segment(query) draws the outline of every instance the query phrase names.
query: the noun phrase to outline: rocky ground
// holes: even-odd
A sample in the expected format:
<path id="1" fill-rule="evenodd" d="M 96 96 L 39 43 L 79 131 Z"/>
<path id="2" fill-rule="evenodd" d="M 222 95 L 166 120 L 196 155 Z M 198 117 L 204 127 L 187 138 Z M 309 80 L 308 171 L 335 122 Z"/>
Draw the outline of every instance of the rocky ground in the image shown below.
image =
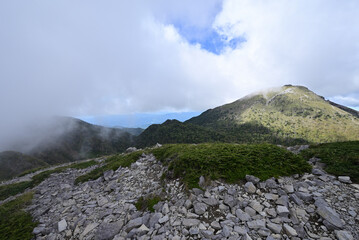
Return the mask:
<path id="1" fill-rule="evenodd" d="M 162 173 L 166 170 L 152 155 L 144 155 L 129 168 L 120 168 L 115 171 L 106 172 L 102 178 L 74 186 L 74 179 L 96 167 L 81 170 L 71 169 L 61 173 L 54 174 L 35 188 L 35 195 L 31 206 L 27 209 L 40 224 L 33 230 L 37 239 L 197 239 L 341 239 L 359 239 L 359 185 L 351 184 L 349 179 L 345 177 L 339 179 L 324 172 L 318 159 L 310 160 L 315 167 L 312 173 L 301 176 L 284 177 L 263 182 L 252 176 L 247 176 L 245 185 L 227 184 L 220 181 L 205 182 L 203 178 L 199 180 L 203 190 L 198 189 L 186 190 L 179 180 L 161 180 Z M 140 197 L 149 197 L 156 195 L 165 199 L 154 206 L 155 212 L 138 211 L 134 204 Z"/>

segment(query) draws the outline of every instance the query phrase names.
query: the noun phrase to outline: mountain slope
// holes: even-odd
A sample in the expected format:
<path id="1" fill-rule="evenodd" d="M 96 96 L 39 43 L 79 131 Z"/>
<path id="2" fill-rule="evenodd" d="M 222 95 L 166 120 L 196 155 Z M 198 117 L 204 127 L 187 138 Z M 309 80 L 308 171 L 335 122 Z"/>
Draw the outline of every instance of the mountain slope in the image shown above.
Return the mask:
<path id="1" fill-rule="evenodd" d="M 359 119 L 354 110 L 346 108 L 337 104 L 335 106 L 305 87 L 286 85 L 284 87 L 266 92 L 248 96 L 229 104 L 207 111 L 202 114 L 187 121 L 186 122 L 219 130 L 221 125 L 232 124 L 239 126 L 248 123 L 256 123 L 271 130 L 278 138 L 290 138 L 303 139 L 309 142 L 327 142 L 357 140 L 359 139 Z"/>
<path id="2" fill-rule="evenodd" d="M 310 143 L 345 141 L 359 140 L 359 113 L 352 109 L 327 101 L 322 97 L 317 95 L 306 87 L 287 85 L 280 88 L 270 90 L 262 93 L 252 94 L 247 96 L 232 103 L 207 110 L 200 115 L 192 118 L 183 123 L 178 123 L 175 129 L 181 124 L 181 127 L 187 130 L 177 135 L 178 130 L 174 131 L 168 124 L 156 125 L 156 127 L 150 127 L 143 132 L 138 139 L 148 139 L 151 135 L 151 143 L 157 142 L 164 143 L 185 142 L 189 143 L 210 142 L 219 141 L 224 142 L 251 143 L 266 142 L 285 145 L 292 145 Z M 205 131 L 218 134 L 217 137 L 204 134 L 204 138 L 193 138 L 192 135 L 198 134 L 191 131 L 187 126 L 194 128 L 196 126 L 201 127 L 201 131 Z M 169 140 L 167 134 L 171 134 L 171 139 Z M 157 133 L 162 131 L 162 135 Z"/>
<path id="3" fill-rule="evenodd" d="M 101 155 L 106 155 L 123 151 L 132 144 L 132 135 L 120 129 L 114 128 L 108 128 L 90 124 L 74 118 L 59 117 L 51 128 L 62 129 L 57 135 L 50 135 L 44 138 L 34 147 L 27 153 L 42 160 L 50 164 L 60 163 L 73 161 Z"/>
<path id="4" fill-rule="evenodd" d="M 177 120 L 168 120 L 162 124 L 154 124 L 148 127 L 144 132 L 140 134 L 136 141 L 137 146 L 141 147 L 150 146 L 155 144 L 159 142 L 164 143 L 194 143 L 205 142 L 212 141 L 210 142 L 221 141 L 225 141 L 226 136 L 222 134 L 204 127 L 199 126 L 191 124 L 185 124 Z"/>
<path id="5" fill-rule="evenodd" d="M 5 152 L 0 152 L 0 180 L 3 180 L 8 179 L 21 173 L 25 171 L 26 170 L 41 167 L 47 166 L 49 165 L 45 162 L 38 159 L 18 152 L 10 151 L 3 151 Z"/>

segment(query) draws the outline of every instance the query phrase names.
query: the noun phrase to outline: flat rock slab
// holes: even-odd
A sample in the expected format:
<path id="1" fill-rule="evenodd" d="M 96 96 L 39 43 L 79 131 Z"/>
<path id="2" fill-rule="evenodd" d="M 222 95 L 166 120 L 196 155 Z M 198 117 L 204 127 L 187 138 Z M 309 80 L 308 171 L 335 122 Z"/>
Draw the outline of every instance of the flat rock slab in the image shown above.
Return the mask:
<path id="1" fill-rule="evenodd" d="M 335 211 L 335 210 L 329 207 L 330 206 L 319 205 L 317 209 L 317 213 L 324 219 L 323 223 L 325 224 L 328 229 L 335 230 L 339 230 L 343 229 L 343 223 L 339 216 Z"/>
<path id="2" fill-rule="evenodd" d="M 58 223 L 58 231 L 60 232 L 64 231 L 67 227 L 67 223 L 65 219 L 63 219 L 59 222 Z"/>

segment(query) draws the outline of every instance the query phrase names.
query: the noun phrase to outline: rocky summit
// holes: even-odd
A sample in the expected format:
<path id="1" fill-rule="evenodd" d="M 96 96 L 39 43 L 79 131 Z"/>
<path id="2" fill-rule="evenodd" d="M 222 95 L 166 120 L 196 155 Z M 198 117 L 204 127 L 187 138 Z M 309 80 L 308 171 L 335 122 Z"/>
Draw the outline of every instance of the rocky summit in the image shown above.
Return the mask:
<path id="1" fill-rule="evenodd" d="M 261 181 L 253 176 L 248 176 L 243 184 L 228 184 L 221 181 L 206 181 L 202 178 L 199 179 L 201 189 L 196 188 L 188 190 L 179 179 L 163 179 L 163 174 L 167 169 L 151 154 L 143 154 L 140 158 L 129 167 L 120 167 L 115 171 L 111 170 L 106 172 L 99 179 L 75 185 L 73 180 L 98 166 L 92 166 L 86 169 L 76 169 L 70 168 L 63 172 L 53 174 L 47 179 L 34 188 L 35 193 L 32 202 L 26 209 L 39 224 L 34 229 L 35 239 L 94 239 L 98 240 L 111 239 L 269 239 L 319 239 L 323 240 L 336 239 L 342 240 L 359 239 L 359 185 L 350 183 L 350 179 L 329 175 L 322 169 L 319 159 L 313 159 L 309 162 L 314 166 L 311 173 Z M 157 195 L 161 200 L 154 205 L 152 211 L 137 209 L 138 200 L 149 198 Z"/>

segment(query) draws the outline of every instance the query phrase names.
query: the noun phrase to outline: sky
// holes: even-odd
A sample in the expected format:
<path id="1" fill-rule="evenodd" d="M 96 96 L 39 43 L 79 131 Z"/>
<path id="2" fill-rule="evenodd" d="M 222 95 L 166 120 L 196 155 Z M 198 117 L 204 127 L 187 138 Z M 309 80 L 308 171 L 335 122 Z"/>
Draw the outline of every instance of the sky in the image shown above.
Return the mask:
<path id="1" fill-rule="evenodd" d="M 0 1 L 0 131 L 4 136 L 27 123 L 52 115 L 81 116 L 98 116 L 166 112 L 200 112 L 233 101 L 253 92 L 286 84 L 303 85 L 322 96 L 344 105 L 359 109 L 359 1 L 355 0 L 275 0 L 271 1 L 255 0 L 171 0 L 133 1 L 57 0 L 18 0 L 14 1 Z"/>

